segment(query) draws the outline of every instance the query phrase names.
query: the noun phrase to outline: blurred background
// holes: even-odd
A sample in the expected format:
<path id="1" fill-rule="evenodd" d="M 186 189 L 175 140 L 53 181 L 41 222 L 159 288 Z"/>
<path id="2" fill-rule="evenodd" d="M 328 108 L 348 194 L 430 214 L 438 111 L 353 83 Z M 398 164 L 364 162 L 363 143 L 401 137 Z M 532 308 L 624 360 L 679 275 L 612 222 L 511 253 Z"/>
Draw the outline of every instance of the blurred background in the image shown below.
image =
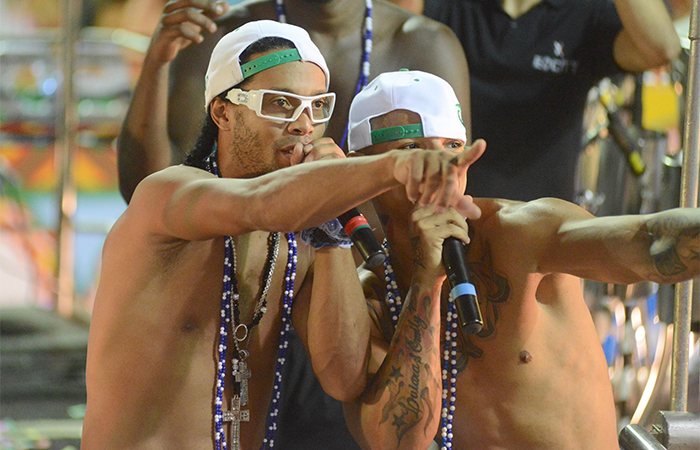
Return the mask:
<path id="1" fill-rule="evenodd" d="M 127 205 L 118 192 L 115 143 L 143 57 L 166 0 L 0 0 L 0 449 L 78 449 L 85 403 L 85 358 L 90 313 L 100 265 L 101 249 L 105 236 Z"/>
<path id="2" fill-rule="evenodd" d="M 99 271 L 101 248 L 107 232 L 126 206 L 117 189 L 115 141 L 146 49 L 165 0 L 0 0 L 0 449 L 78 449 L 85 403 L 85 363 L 90 314 Z M 679 205 L 682 164 L 683 128 L 688 61 L 688 18 L 675 24 L 685 48 L 680 58 L 669 67 L 641 75 L 607 79 L 590 92 L 585 122 L 586 140 L 576 181 L 579 204 L 597 215 L 655 212 Z M 584 282 L 585 294 L 607 357 L 618 410 L 620 428 L 629 423 L 650 424 L 652 412 L 669 408 L 673 287 L 653 285 L 615 286 Z M 690 343 L 689 411 L 698 411 L 698 333 L 700 329 L 700 287 L 696 281 Z"/>

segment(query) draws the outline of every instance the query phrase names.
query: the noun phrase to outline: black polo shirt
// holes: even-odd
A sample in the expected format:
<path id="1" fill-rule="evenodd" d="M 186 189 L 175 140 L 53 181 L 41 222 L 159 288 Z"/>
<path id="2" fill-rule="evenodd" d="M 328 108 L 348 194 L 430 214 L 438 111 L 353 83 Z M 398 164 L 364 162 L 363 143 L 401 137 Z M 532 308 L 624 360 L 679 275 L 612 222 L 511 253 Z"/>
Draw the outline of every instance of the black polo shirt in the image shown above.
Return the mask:
<path id="1" fill-rule="evenodd" d="M 622 71 L 613 60 L 613 43 L 622 27 L 612 0 L 544 0 L 514 21 L 505 13 L 497 0 L 425 0 L 425 15 L 450 26 L 458 36 L 465 50 L 470 72 L 472 128 L 474 138 L 485 138 L 488 148 L 482 158 L 469 169 L 467 193 L 477 196 L 527 200 L 548 196 L 572 200 L 576 163 L 581 147 L 583 114 L 588 91 L 602 78 Z"/>

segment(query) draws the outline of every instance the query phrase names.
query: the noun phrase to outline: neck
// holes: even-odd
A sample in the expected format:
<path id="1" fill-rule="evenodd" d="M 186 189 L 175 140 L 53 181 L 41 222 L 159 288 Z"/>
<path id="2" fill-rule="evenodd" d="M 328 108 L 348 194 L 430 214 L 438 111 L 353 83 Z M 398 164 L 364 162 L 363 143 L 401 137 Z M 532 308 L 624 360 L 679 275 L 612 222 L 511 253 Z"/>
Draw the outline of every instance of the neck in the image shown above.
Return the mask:
<path id="1" fill-rule="evenodd" d="M 294 24 L 306 29 L 312 34 L 315 32 L 324 34 L 341 35 L 349 33 L 356 33 L 362 27 L 366 10 L 364 0 L 328 0 L 324 1 L 302 0 L 284 0 L 284 4 L 288 23 Z"/>

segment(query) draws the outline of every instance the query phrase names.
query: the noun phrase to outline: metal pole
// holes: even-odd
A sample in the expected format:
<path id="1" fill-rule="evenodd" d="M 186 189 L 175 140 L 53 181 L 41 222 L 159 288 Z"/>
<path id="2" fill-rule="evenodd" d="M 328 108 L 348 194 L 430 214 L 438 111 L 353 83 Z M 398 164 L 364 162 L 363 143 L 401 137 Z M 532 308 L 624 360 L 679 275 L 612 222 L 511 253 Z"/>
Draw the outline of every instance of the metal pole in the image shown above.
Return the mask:
<path id="1" fill-rule="evenodd" d="M 619 434 L 619 439 L 620 448 L 624 450 L 666 450 L 666 448 L 660 443 L 645 429 L 639 425 L 631 424 L 625 427 Z"/>
<path id="2" fill-rule="evenodd" d="M 698 78 L 700 74 L 700 56 L 698 46 L 698 41 L 700 33 L 700 0 L 694 0 L 692 5 L 689 32 L 690 48 L 684 140 L 683 160 L 680 203 L 680 207 L 697 207 L 698 193 L 698 180 L 700 169 L 700 84 Z M 676 412 L 687 412 L 687 405 L 689 352 L 689 336 L 691 323 L 692 291 L 692 281 L 676 284 L 674 309 L 673 352 L 671 380 L 671 409 Z"/>
<path id="3" fill-rule="evenodd" d="M 57 257 L 56 277 L 58 281 L 57 292 L 57 309 L 60 315 L 71 317 L 74 311 L 74 272 L 75 236 L 74 217 L 77 205 L 77 193 L 72 174 L 72 166 L 71 162 L 75 149 L 78 121 L 77 110 L 74 99 L 73 78 L 75 71 L 76 49 L 80 28 L 81 0 L 63 0 L 63 23 L 60 50 L 61 100 L 57 108 L 56 130 L 57 130 L 55 159 L 58 178 L 57 195 L 59 215 L 57 238 Z"/>

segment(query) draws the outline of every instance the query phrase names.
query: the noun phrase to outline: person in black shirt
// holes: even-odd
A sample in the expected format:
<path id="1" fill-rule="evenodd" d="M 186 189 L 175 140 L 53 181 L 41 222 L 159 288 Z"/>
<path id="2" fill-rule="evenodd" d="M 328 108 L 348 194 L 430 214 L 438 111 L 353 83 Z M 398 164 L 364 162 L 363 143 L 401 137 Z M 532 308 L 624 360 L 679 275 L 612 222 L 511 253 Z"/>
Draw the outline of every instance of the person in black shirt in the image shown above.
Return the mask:
<path id="1" fill-rule="evenodd" d="M 424 14 L 451 27 L 462 43 L 469 63 L 473 137 L 486 139 L 488 151 L 470 171 L 467 192 L 475 196 L 528 200 L 544 197 L 555 197 L 571 201 L 574 196 L 574 178 L 578 156 L 581 149 L 583 114 L 588 92 L 600 79 L 623 71 L 639 72 L 665 64 L 675 58 L 680 50 L 679 40 L 663 1 L 596 0 L 425 0 Z"/>

